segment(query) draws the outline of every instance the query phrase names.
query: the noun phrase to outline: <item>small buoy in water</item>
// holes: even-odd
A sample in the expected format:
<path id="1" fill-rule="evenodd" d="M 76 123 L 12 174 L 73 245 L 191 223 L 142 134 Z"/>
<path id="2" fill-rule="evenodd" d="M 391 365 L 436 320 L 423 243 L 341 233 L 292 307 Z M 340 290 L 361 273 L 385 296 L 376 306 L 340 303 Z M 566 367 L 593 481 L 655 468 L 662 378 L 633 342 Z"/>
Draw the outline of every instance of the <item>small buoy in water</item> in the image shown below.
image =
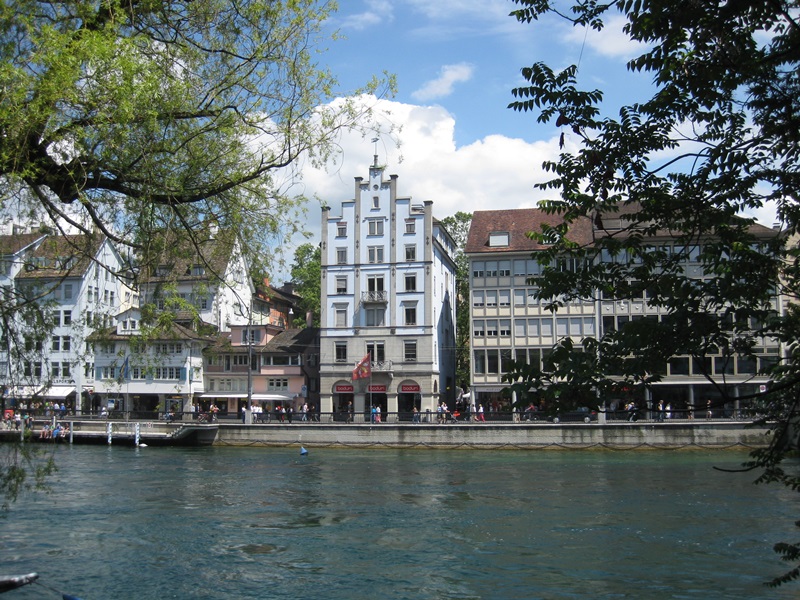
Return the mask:
<path id="1" fill-rule="evenodd" d="M 137 445 L 139 446 L 137 447 L 147 447 L 147 444 L 141 443 Z"/>
<path id="2" fill-rule="evenodd" d="M 305 448 L 301 446 L 300 453 L 302 455 L 307 455 L 308 453 L 308 452 Z"/>

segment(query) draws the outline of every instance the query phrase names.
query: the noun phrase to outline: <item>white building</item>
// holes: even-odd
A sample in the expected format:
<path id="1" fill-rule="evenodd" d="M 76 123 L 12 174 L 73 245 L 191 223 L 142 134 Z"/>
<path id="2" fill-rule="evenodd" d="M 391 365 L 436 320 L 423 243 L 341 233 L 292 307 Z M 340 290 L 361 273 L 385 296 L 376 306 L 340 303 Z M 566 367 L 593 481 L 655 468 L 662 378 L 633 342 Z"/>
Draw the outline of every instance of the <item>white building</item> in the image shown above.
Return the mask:
<path id="1" fill-rule="evenodd" d="M 384 177 L 384 167 L 378 165 L 376 156 L 367 179 L 355 177 L 355 198 L 342 202 L 340 215 L 332 215 L 329 207 L 323 207 L 321 254 L 320 404 L 322 413 L 346 411 L 351 403 L 358 418 L 377 405 L 390 420 L 398 417 L 410 419 L 413 408 L 421 411 L 432 410 L 455 386 L 455 285 L 454 242 L 433 214 L 432 201 L 416 202 L 409 197 L 398 197 L 398 176 Z M 369 355 L 371 377 L 353 380 L 354 366 Z"/>
<path id="2" fill-rule="evenodd" d="M 10 394 L 28 402 L 53 401 L 63 402 L 77 411 L 90 410 L 94 381 L 94 353 L 92 345 L 85 340 L 95 327 L 113 326 L 124 287 L 120 275 L 123 269 L 123 260 L 111 242 L 102 236 L 73 235 L 45 237 L 24 259 L 24 265 L 14 278 L 15 291 L 35 303 L 49 319 L 52 326 L 45 339 L 34 321 L 19 324 L 29 329 L 24 333 L 29 351 L 17 357 L 10 369 L 12 379 L 16 382 Z M 31 316 L 21 316 L 26 321 Z"/>
<path id="3" fill-rule="evenodd" d="M 245 326 L 254 319 L 252 314 L 254 287 L 238 242 L 233 236 L 223 239 L 212 232 L 207 237 L 197 236 L 196 243 L 163 243 L 161 255 L 143 256 L 140 269 L 138 295 L 143 307 L 149 304 L 157 313 L 172 312 L 172 321 L 166 326 L 149 324 L 146 335 L 142 335 L 141 308 L 132 301 L 119 316 L 115 327 L 101 333 L 97 339 L 96 375 L 95 390 L 104 405 L 143 416 L 172 411 L 178 413 L 191 412 L 205 392 L 203 349 L 214 343 L 216 334 Z"/>

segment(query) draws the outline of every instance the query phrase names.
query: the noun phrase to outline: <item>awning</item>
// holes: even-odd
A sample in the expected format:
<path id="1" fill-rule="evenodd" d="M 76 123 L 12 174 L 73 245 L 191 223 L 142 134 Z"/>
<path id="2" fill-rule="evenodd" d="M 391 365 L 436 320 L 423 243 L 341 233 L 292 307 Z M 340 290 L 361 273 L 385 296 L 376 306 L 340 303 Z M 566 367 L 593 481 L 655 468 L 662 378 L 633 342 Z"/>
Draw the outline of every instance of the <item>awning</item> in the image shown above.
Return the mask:
<path id="1" fill-rule="evenodd" d="M 63 399 L 65 398 L 75 391 L 75 387 L 58 386 L 54 386 L 44 391 L 42 395 L 46 398 L 52 398 Z"/>
<path id="2" fill-rule="evenodd" d="M 224 398 L 228 399 L 233 398 L 246 398 L 248 394 L 244 393 L 227 393 L 209 392 L 200 395 L 201 398 Z"/>
<path id="3" fill-rule="evenodd" d="M 251 398 L 255 401 L 273 401 L 288 402 L 293 400 L 296 395 L 292 395 L 270 394 L 253 394 Z"/>
<path id="4" fill-rule="evenodd" d="M 42 386 L 16 386 L 11 388 L 7 394 L 8 396 L 20 398 L 30 398 L 37 396 L 42 398 L 59 399 L 64 399 L 76 390 L 74 386 L 53 386 L 49 388 Z"/>

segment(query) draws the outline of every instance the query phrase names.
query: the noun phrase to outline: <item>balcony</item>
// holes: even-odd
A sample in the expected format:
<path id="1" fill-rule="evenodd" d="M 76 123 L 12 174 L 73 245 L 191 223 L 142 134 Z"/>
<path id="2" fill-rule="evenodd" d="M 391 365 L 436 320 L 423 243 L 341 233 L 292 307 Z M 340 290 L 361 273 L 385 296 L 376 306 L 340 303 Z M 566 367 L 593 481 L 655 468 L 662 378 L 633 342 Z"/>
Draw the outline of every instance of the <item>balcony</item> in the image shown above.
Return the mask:
<path id="1" fill-rule="evenodd" d="M 388 301 L 388 291 L 372 291 L 362 292 L 361 297 L 361 302 L 365 304 L 386 304 Z"/>
<path id="2" fill-rule="evenodd" d="M 390 360 L 385 360 L 381 361 L 371 361 L 371 368 L 373 372 L 389 372 L 393 370 L 392 361 Z"/>

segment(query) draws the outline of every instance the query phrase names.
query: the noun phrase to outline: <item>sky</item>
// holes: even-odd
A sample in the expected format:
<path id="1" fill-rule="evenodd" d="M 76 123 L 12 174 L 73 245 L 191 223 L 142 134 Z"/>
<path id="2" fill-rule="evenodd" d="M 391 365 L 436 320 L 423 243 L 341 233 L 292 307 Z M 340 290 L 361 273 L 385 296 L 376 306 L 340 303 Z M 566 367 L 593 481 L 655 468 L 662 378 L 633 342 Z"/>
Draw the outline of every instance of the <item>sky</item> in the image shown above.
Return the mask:
<path id="1" fill-rule="evenodd" d="M 440 219 L 459 212 L 532 207 L 554 193 L 535 190 L 535 185 L 551 178 L 541 168 L 543 161 L 557 159 L 560 130 L 554 123 L 537 124 L 536 113 L 518 113 L 506 107 L 514 99 L 510 90 L 526 84 L 519 70 L 542 60 L 556 70 L 577 63 L 580 87 L 604 90 L 604 110 L 616 117 L 619 105 L 645 99 L 651 91 L 651 75 L 627 72 L 626 62 L 643 51 L 623 34 L 621 21 L 610 20 L 603 32 L 587 31 L 555 17 L 525 25 L 508 14 L 518 6 L 510 0 L 340 0 L 340 9 L 328 25 L 344 38 L 332 43 L 320 59 L 339 79 L 342 91 L 353 90 L 385 71 L 397 76 L 397 95 L 390 99 L 370 99 L 375 109 L 382 114 L 382 132 L 375 143 L 359 134 L 342 135 L 338 160 L 324 169 L 302 166 L 302 181 L 294 190 L 329 204 L 333 215 L 339 214 L 342 201 L 354 198 L 354 177 L 367 177 L 375 152 L 379 163 L 387 166 L 386 174 L 398 174 L 399 194 L 421 201 L 432 200 L 434 215 Z M 319 241 L 320 201 L 309 205 L 306 229 Z M 771 227 L 772 214 L 753 215 Z M 567 131 L 567 148 L 573 143 Z"/>

